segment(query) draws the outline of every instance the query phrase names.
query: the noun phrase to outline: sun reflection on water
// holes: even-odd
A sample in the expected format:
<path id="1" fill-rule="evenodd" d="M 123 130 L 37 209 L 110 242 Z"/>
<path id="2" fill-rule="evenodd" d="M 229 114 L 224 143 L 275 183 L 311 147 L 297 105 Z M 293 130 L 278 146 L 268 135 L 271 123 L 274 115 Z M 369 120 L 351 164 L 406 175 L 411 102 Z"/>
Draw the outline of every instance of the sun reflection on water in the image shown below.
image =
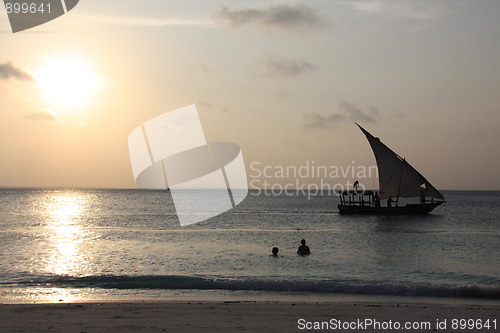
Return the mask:
<path id="1" fill-rule="evenodd" d="M 39 288 L 33 288 L 26 290 L 20 290 L 19 292 L 18 301 L 21 303 L 26 303 L 26 301 L 37 303 L 38 302 L 46 303 L 71 302 L 80 302 L 85 300 L 90 299 L 89 293 L 83 293 L 80 289 L 62 288 L 55 288 L 57 287 L 47 288 L 41 287 Z"/>
<path id="2" fill-rule="evenodd" d="M 49 273 L 57 275 L 78 275 L 85 274 L 85 270 L 89 265 L 89 261 L 85 254 L 83 247 L 85 242 L 92 238 L 92 235 L 84 228 L 85 218 L 90 201 L 89 196 L 84 193 L 74 192 L 61 192 L 51 196 L 50 200 L 46 203 L 45 207 L 47 215 L 48 240 L 48 244 L 51 248 L 50 255 L 47 260 L 45 270 Z"/>

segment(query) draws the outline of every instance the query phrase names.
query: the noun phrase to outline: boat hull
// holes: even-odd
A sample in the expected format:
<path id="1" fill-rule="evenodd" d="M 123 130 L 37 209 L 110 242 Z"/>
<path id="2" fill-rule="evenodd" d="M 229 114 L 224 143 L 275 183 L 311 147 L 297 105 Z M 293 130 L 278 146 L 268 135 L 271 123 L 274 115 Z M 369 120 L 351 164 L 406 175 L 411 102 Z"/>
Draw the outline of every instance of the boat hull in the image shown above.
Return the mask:
<path id="1" fill-rule="evenodd" d="M 437 207 L 443 203 L 443 201 L 439 202 L 420 204 L 408 204 L 404 206 L 392 207 L 376 207 L 356 205 L 352 205 L 338 204 L 339 214 L 353 214 L 376 215 L 408 215 L 429 214 L 433 209 Z"/>

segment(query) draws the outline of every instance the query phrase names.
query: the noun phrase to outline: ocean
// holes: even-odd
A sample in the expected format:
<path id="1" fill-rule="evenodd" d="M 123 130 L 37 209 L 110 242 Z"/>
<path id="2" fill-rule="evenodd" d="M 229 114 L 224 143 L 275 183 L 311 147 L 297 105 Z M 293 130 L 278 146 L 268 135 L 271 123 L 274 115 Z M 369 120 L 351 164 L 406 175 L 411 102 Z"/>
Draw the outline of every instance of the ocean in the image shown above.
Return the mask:
<path id="1" fill-rule="evenodd" d="M 214 297 L 265 298 L 304 296 L 313 299 L 332 299 L 365 295 L 426 296 L 453 299 L 471 298 L 500 300 L 500 191 L 443 191 L 447 202 L 426 216 L 371 216 L 339 215 L 337 211 L 338 198 L 328 193 L 311 195 L 299 192 L 295 195 L 278 195 L 270 192 L 252 191 L 241 205 L 212 219 L 186 227 L 180 227 L 169 191 L 129 189 L 0 189 L 0 299 L 1 303 L 95 301 L 152 299 L 202 299 Z M 300 256 L 295 254 L 302 238 L 311 249 L 311 256 Z M 278 257 L 271 256 L 272 247 L 279 247 Z"/>

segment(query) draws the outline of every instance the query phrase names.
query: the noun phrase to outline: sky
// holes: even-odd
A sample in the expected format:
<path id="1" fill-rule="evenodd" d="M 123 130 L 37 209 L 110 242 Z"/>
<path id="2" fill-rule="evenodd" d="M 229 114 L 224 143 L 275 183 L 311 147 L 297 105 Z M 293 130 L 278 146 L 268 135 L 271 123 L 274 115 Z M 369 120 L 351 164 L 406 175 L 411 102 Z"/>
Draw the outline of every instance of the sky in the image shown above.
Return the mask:
<path id="1" fill-rule="evenodd" d="M 408 161 L 436 187 L 443 190 L 500 190 L 500 40 L 500 1 L 437 1 L 404 0 L 398 1 L 374 0 L 352 1 L 319 0 L 299 1 L 178 1 L 82 0 L 72 11 L 50 22 L 22 32 L 12 33 L 5 9 L 0 7 L 0 186 L 136 188 L 130 165 L 127 138 L 133 129 L 159 114 L 196 103 L 207 141 L 224 141 L 236 143 L 241 147 L 249 179 L 258 188 L 266 177 L 270 182 L 285 184 L 294 180 L 276 173 L 282 167 L 320 166 L 344 168 L 375 166 L 375 160 L 368 143 L 355 124 L 357 122 Z M 358 175 L 326 179 L 333 183 L 356 179 Z M 370 188 L 376 183 L 373 176 L 362 181 Z M 309 175 L 300 181 L 305 183 L 318 181 Z M 266 166 L 270 177 L 261 174 Z"/>

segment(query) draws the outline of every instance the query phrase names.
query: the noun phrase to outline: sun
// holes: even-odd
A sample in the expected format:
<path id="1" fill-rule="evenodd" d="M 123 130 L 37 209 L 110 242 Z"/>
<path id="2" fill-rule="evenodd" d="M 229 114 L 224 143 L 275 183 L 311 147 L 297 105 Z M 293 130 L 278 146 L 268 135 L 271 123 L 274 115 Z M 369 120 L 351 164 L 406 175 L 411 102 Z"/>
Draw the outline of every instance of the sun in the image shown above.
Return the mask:
<path id="1" fill-rule="evenodd" d="M 82 109 L 88 106 L 102 86 L 101 80 L 94 70 L 93 67 L 83 60 L 75 58 L 52 58 L 48 59 L 44 59 L 44 64 L 35 75 L 37 81 L 43 92 L 44 97 L 54 108 L 68 110 L 77 110 Z"/>

